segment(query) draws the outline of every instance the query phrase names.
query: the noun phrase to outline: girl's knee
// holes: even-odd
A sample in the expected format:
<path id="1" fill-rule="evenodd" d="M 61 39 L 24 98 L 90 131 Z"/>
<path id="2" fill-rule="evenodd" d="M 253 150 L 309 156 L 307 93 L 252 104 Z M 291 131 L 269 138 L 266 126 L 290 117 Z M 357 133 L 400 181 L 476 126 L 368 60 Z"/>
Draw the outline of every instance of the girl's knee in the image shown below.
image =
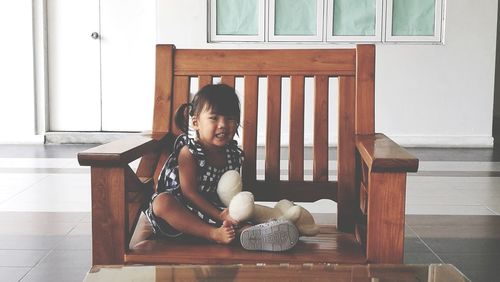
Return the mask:
<path id="1" fill-rule="evenodd" d="M 162 217 L 162 213 L 163 214 L 167 213 L 169 209 L 173 207 L 177 202 L 177 201 L 173 195 L 165 193 L 162 193 L 155 197 L 152 204 L 153 212 L 153 213 L 158 216 Z"/>

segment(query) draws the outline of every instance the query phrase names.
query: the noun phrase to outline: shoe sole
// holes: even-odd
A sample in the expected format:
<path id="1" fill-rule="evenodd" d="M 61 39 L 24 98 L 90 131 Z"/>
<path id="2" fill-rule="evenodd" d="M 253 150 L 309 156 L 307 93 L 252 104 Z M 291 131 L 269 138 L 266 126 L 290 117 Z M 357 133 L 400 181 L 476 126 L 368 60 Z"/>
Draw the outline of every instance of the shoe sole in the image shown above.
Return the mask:
<path id="1" fill-rule="evenodd" d="M 259 225 L 253 226 L 242 231 L 240 238 L 241 243 L 244 249 L 249 250 L 274 251 L 285 251 L 294 247 L 298 241 L 299 235 L 297 228 L 291 222 L 285 221 L 283 222 L 278 222 L 274 224 Z"/>

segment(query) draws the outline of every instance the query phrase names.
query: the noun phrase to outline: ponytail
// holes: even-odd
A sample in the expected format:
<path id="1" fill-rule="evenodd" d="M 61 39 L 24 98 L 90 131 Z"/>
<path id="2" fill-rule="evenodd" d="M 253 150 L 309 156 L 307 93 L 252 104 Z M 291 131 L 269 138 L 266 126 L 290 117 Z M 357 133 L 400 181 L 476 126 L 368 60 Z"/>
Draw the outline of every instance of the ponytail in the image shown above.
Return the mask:
<path id="1" fill-rule="evenodd" d="M 193 105 L 190 103 L 183 103 L 177 110 L 174 117 L 175 124 L 180 130 L 186 134 L 188 133 L 189 125 L 189 117 L 192 116 L 193 109 Z"/>

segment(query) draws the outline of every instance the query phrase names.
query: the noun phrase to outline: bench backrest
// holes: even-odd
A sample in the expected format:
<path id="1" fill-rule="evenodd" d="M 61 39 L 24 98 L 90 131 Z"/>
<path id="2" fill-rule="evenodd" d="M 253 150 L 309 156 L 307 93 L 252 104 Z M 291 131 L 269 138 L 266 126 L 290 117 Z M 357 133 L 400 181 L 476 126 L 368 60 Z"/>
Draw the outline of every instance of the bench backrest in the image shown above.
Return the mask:
<path id="1" fill-rule="evenodd" d="M 258 200 L 278 200 L 282 198 L 304 201 L 313 201 L 323 198 L 337 199 L 337 189 L 354 189 L 356 158 L 354 138 L 356 134 L 370 134 L 374 132 L 374 83 L 375 47 L 371 45 L 359 45 L 353 49 L 275 50 L 224 50 L 202 49 L 177 49 L 172 45 L 158 45 L 156 58 L 156 86 L 153 129 L 153 133 L 169 132 L 180 133 L 173 123 L 173 116 L 178 106 L 189 101 L 190 83 L 191 78 L 198 78 L 199 88 L 212 82 L 213 77 L 220 77 L 222 83 L 234 86 L 236 77 L 242 77 L 244 82 L 242 133 L 242 146 L 245 153 L 245 162 L 243 166 L 243 174 L 244 188 L 251 189 Z M 338 77 L 338 109 L 339 123 L 338 128 L 337 181 L 328 181 L 328 112 L 335 109 L 328 109 L 329 77 Z M 289 156 L 288 181 L 280 181 L 280 157 L 282 77 L 289 77 L 290 81 Z M 259 80 L 262 76 L 267 78 L 267 122 L 265 146 L 265 180 L 257 180 L 257 120 L 259 89 Z M 313 127 L 313 181 L 304 181 L 304 126 Z M 314 110 L 313 125 L 304 125 L 305 77 L 314 77 Z"/>

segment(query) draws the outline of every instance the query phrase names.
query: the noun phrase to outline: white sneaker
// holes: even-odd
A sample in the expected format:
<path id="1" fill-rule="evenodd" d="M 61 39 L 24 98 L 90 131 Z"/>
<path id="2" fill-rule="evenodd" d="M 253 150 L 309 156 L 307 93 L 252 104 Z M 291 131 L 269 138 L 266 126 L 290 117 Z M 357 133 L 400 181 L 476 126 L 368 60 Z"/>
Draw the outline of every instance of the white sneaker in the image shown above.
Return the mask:
<path id="1" fill-rule="evenodd" d="M 275 220 L 250 227 L 242 231 L 240 237 L 240 241 L 244 249 L 249 250 L 276 251 L 285 251 L 290 249 L 297 244 L 299 237 L 299 233 L 296 227 L 291 221 L 282 219 L 283 220 Z"/>

